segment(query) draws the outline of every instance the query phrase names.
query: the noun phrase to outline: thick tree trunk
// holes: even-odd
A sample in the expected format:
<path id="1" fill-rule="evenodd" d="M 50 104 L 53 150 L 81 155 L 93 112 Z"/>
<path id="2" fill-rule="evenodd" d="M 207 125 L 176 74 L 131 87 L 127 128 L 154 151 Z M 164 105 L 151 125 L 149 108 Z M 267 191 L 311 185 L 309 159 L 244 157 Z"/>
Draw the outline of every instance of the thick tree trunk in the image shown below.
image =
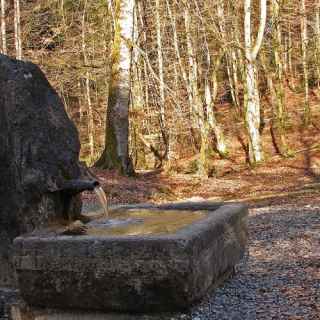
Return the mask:
<path id="1" fill-rule="evenodd" d="M 105 148 L 103 153 L 96 165 L 109 169 L 118 169 L 122 174 L 129 175 L 134 174 L 132 161 L 129 156 L 128 136 L 129 126 L 129 110 L 131 87 L 131 64 L 132 48 L 130 42 L 133 43 L 133 27 L 134 21 L 133 17 L 134 9 L 134 0 L 115 0 L 116 7 L 115 11 L 113 51 L 113 68 L 110 82 L 108 104 L 107 110 L 106 129 Z"/>

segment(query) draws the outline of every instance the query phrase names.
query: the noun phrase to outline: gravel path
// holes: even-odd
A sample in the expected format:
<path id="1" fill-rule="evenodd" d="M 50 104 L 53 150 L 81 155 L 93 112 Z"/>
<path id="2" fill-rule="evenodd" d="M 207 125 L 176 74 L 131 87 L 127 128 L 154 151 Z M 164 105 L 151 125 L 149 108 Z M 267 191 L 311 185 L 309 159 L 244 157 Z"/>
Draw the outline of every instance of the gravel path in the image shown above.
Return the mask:
<path id="1" fill-rule="evenodd" d="M 249 248 L 245 257 L 237 268 L 235 276 L 203 300 L 203 302 L 192 309 L 190 314 L 182 314 L 158 319 L 227 320 L 262 320 L 266 319 L 307 320 L 320 319 L 320 207 L 318 199 L 309 194 L 309 199 L 291 199 L 282 203 L 270 204 L 264 203 L 262 208 L 257 207 L 250 209 L 249 222 Z"/>
<path id="2" fill-rule="evenodd" d="M 250 209 L 249 225 L 250 235 L 248 254 L 238 267 L 236 275 L 222 287 L 216 290 L 214 294 L 208 297 L 192 311 L 192 320 L 216 319 L 223 320 L 287 319 L 294 320 L 300 319 L 307 320 L 320 319 L 320 207 L 307 205 L 285 205 L 284 204 L 261 208 Z"/>

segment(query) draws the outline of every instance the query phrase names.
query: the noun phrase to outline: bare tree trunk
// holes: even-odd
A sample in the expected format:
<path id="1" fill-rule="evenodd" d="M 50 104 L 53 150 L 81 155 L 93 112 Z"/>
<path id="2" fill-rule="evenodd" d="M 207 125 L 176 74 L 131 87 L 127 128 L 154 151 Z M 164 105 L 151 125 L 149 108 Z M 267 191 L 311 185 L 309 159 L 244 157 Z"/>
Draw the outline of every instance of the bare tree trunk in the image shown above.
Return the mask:
<path id="1" fill-rule="evenodd" d="M 305 0 L 300 0 L 300 10 L 301 22 L 300 20 L 301 28 L 301 41 L 302 59 L 303 71 L 304 91 L 305 95 L 304 96 L 305 101 L 304 102 L 304 111 L 303 120 L 304 124 L 308 125 L 310 121 L 310 117 L 309 92 L 309 75 L 307 57 L 308 34 L 307 29 L 307 22 L 306 9 Z"/>
<path id="2" fill-rule="evenodd" d="M 209 137 L 209 128 L 204 112 L 204 108 L 198 87 L 198 65 L 195 54 L 194 50 L 193 39 L 191 32 L 191 27 L 190 12 L 189 5 L 186 5 L 184 12 L 184 18 L 186 35 L 187 49 L 187 54 L 189 65 L 189 73 L 188 77 L 189 81 L 189 85 L 192 93 L 192 106 L 193 116 L 195 116 L 197 125 L 200 131 L 200 158 L 198 170 L 200 175 L 205 176 L 209 176 L 209 156 L 210 152 Z"/>
<path id="3" fill-rule="evenodd" d="M 144 87 L 144 103 L 147 110 L 147 116 L 149 116 L 149 79 L 148 68 L 147 64 L 146 59 L 143 59 L 143 67 Z M 145 44 L 147 43 L 146 28 L 143 18 L 143 10 L 141 6 L 141 1 L 137 1 L 136 5 L 137 17 L 139 21 L 141 26 L 141 30 L 143 38 L 143 43 Z"/>
<path id="4" fill-rule="evenodd" d="M 176 19 L 172 10 L 170 2 L 166 0 L 166 5 L 171 24 L 173 35 L 173 44 L 175 52 L 176 57 L 180 71 L 181 77 L 183 81 L 185 88 L 187 92 L 187 96 L 190 112 L 190 116 L 191 120 L 188 121 L 193 122 L 193 114 L 194 116 L 193 109 L 194 105 L 193 104 L 193 96 L 192 89 L 187 73 L 186 69 L 182 61 L 182 59 L 180 51 L 178 35 L 177 30 Z M 192 133 L 193 124 L 192 122 L 190 125 L 190 130 Z"/>
<path id="5" fill-rule="evenodd" d="M 155 0 L 156 6 L 156 20 L 157 42 L 157 46 L 158 64 L 159 76 L 160 84 L 159 82 L 160 100 L 160 111 L 161 125 L 164 129 L 166 127 L 165 122 L 165 99 L 164 78 L 164 69 L 163 62 L 162 41 L 162 35 L 161 24 L 160 11 L 160 7 L 159 0 Z"/>
<path id="6" fill-rule="evenodd" d="M 20 60 L 22 59 L 22 50 L 21 29 L 20 20 L 21 16 L 20 11 L 20 0 L 14 0 L 14 22 L 15 38 L 16 58 Z"/>
<path id="7" fill-rule="evenodd" d="M 282 35 L 280 21 L 280 6 L 278 0 L 272 0 L 272 7 L 273 35 L 273 46 L 274 62 L 276 70 L 275 75 L 275 83 L 276 107 L 277 105 L 276 114 L 277 119 L 276 124 L 280 138 L 281 143 L 279 148 L 282 156 L 288 156 L 289 151 L 285 135 L 285 122 L 286 116 L 284 102 L 285 95 L 284 86 L 284 81 L 283 77 L 284 71 L 283 60 L 281 54 L 284 50 L 282 50 Z"/>
<path id="8" fill-rule="evenodd" d="M 129 110 L 131 90 L 131 64 L 132 54 L 133 32 L 134 18 L 133 20 L 134 8 L 134 0 L 115 0 L 114 30 L 113 51 L 113 67 L 109 92 L 106 126 L 106 131 L 105 148 L 103 153 L 96 165 L 111 169 L 117 169 L 122 173 L 126 175 L 130 175 L 134 174 L 132 161 L 129 156 L 129 146 L 128 142 L 129 130 Z"/>
<path id="9" fill-rule="evenodd" d="M 295 85 L 294 81 L 295 77 L 295 69 L 293 66 L 293 48 L 292 33 L 290 21 L 288 23 L 288 49 L 287 53 L 288 63 L 288 83 L 289 87 L 293 90 L 295 90 Z"/>
<path id="10" fill-rule="evenodd" d="M 88 111 L 88 124 L 87 122 L 88 128 L 89 147 L 90 153 L 90 162 L 95 159 L 94 158 L 95 149 L 94 138 L 94 129 L 93 112 L 91 96 L 90 89 L 90 74 L 87 68 L 88 68 L 88 59 L 86 49 L 86 18 L 87 0 L 85 0 L 83 13 L 82 20 L 82 45 L 83 61 L 86 69 L 87 69 L 86 73 L 85 84 L 86 92 L 86 96 Z"/>
<path id="11" fill-rule="evenodd" d="M 318 79 L 317 80 L 318 87 L 320 90 L 320 0 L 318 0 L 318 2 L 316 8 L 315 23 L 316 41 L 316 52 L 317 70 L 317 75 Z"/>
<path id="12" fill-rule="evenodd" d="M 185 66 L 183 65 L 182 58 L 180 53 L 179 42 L 177 31 L 177 29 L 176 20 L 171 8 L 170 3 L 168 0 L 166 0 L 166 3 L 167 9 L 171 23 L 171 25 L 173 33 L 173 43 L 180 70 L 182 79 L 185 85 L 185 86 L 187 93 L 190 110 L 192 113 L 192 107 L 193 103 L 192 96 L 192 90 L 189 81 Z"/>
<path id="13" fill-rule="evenodd" d="M 224 136 L 222 129 L 217 122 L 214 110 L 214 105 L 217 94 L 217 71 L 215 70 L 213 71 L 212 80 L 213 84 L 212 85 L 213 89 L 211 87 L 209 78 L 205 80 L 205 98 L 207 109 L 207 117 L 210 128 L 214 133 L 216 140 L 216 147 L 217 151 L 222 157 L 226 157 L 228 155 L 228 151 Z"/>
<path id="14" fill-rule="evenodd" d="M 3 54 L 7 54 L 7 50 L 6 33 L 6 2 L 5 0 L 1 0 L 1 32 L 2 48 L 2 52 Z"/>
<path id="15" fill-rule="evenodd" d="M 264 160 L 261 137 L 260 134 L 260 100 L 258 88 L 256 61 L 257 55 L 262 44 L 265 26 L 266 25 L 267 7 L 267 0 L 261 0 L 260 5 L 261 15 L 259 29 L 256 42 L 254 47 L 252 43 L 251 20 L 252 5 L 250 0 L 245 0 L 245 4 L 244 8 L 245 12 L 244 30 L 245 36 L 246 72 L 246 122 L 249 140 L 249 151 L 250 163 L 253 164 L 258 163 Z"/>
<path id="16" fill-rule="evenodd" d="M 167 125 L 166 121 L 165 108 L 165 98 L 166 100 L 165 94 L 164 71 L 163 53 L 162 44 L 162 34 L 161 21 L 160 0 L 155 0 L 156 8 L 156 20 L 157 42 L 158 68 L 159 72 L 159 82 L 160 100 L 159 105 L 160 103 L 160 127 L 162 136 L 165 146 L 165 156 L 168 161 L 172 153 L 170 150 L 170 135 L 169 131 L 170 129 Z"/>
<path id="17" fill-rule="evenodd" d="M 142 59 L 141 54 L 136 48 L 140 48 L 144 45 L 145 35 L 144 24 L 141 12 L 141 2 L 137 2 L 134 9 L 134 34 L 133 38 L 136 45 L 133 51 L 132 56 L 132 96 L 131 94 L 132 99 L 131 103 L 133 114 L 141 112 L 142 114 L 146 109 L 145 95 L 144 89 L 146 85 L 143 78 L 143 73 L 144 69 L 141 66 Z M 143 135 L 142 133 L 147 126 L 148 128 L 148 115 L 140 121 L 134 117 L 129 121 L 130 143 L 133 163 L 135 167 L 139 166 L 144 168 L 146 165 L 145 150 L 147 147 L 142 139 Z"/>
<path id="18" fill-rule="evenodd" d="M 235 50 L 228 45 L 227 44 L 224 48 L 226 63 L 226 67 L 230 88 L 233 104 L 238 111 L 240 110 L 239 94 L 236 58 Z M 219 0 L 217 4 L 217 14 L 218 20 L 221 36 L 223 43 L 228 43 L 228 37 L 226 27 L 225 19 L 224 4 L 224 0 Z"/>
<path id="19" fill-rule="evenodd" d="M 61 0 L 60 6 L 60 10 L 62 18 L 64 29 L 66 26 L 65 12 L 64 5 L 64 1 L 66 0 Z"/>
<path id="20" fill-rule="evenodd" d="M 221 53 L 219 48 L 218 50 L 218 54 L 213 54 L 215 60 L 212 67 L 212 61 L 211 54 L 209 46 L 207 32 L 206 27 L 203 16 L 200 10 L 197 0 L 194 0 L 195 5 L 202 25 L 203 41 L 203 45 L 205 52 L 206 64 L 205 62 L 206 68 L 203 73 L 204 89 L 205 112 L 204 117 L 204 123 L 208 125 L 209 135 L 213 132 L 215 139 L 215 148 L 218 153 L 221 157 L 226 157 L 228 153 L 227 147 L 222 128 L 221 128 L 216 119 L 214 108 L 215 102 L 217 96 L 218 90 L 218 79 L 217 74 L 220 66 L 221 58 Z M 219 18 L 222 20 L 220 26 L 223 39 L 225 39 L 225 33 L 223 4 L 221 2 L 218 6 L 218 12 L 220 9 Z M 234 65 L 231 63 L 233 71 Z M 233 86 L 231 78 L 230 80 Z"/>

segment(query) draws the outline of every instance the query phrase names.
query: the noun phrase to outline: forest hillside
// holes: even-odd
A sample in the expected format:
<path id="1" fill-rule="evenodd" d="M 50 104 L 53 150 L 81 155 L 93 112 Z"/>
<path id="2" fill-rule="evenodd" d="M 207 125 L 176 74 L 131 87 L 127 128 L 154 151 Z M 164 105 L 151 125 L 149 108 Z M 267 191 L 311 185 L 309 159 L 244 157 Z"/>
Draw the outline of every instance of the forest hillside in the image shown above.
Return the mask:
<path id="1" fill-rule="evenodd" d="M 315 1 L 299 0 L 265 1 L 265 18 L 257 0 L 247 7 L 242 2 L 198 0 L 187 2 L 148 0 L 136 2 L 132 12 L 133 16 L 134 33 L 131 48 L 131 100 L 129 112 L 129 152 L 136 170 L 163 168 L 172 173 L 197 173 L 203 176 L 217 176 L 259 163 L 273 163 L 274 159 L 294 158 L 309 149 L 312 155 L 305 165 L 317 166 L 320 93 L 320 40 L 319 3 Z M 64 101 L 68 114 L 78 127 L 82 144 L 81 158 L 90 166 L 97 161 L 105 148 L 106 134 L 107 105 L 114 65 L 117 61 L 115 47 L 120 46 L 114 35 L 121 26 L 121 11 L 131 1 L 118 1 L 22 0 L 8 1 L 2 0 L 2 52 L 38 63 Z M 250 30 L 246 29 L 249 21 Z"/>

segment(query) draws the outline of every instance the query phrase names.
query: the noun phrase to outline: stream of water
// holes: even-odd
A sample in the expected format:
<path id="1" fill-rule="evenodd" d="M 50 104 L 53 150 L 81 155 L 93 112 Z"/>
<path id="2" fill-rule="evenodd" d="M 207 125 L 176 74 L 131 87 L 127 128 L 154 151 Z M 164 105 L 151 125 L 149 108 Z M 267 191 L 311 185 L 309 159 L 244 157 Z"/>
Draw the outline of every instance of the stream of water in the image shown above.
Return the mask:
<path id="1" fill-rule="evenodd" d="M 107 197 L 102 187 L 99 186 L 95 188 L 94 191 L 96 194 L 103 208 L 105 217 L 107 218 L 109 216 L 108 211 L 108 204 Z"/>

